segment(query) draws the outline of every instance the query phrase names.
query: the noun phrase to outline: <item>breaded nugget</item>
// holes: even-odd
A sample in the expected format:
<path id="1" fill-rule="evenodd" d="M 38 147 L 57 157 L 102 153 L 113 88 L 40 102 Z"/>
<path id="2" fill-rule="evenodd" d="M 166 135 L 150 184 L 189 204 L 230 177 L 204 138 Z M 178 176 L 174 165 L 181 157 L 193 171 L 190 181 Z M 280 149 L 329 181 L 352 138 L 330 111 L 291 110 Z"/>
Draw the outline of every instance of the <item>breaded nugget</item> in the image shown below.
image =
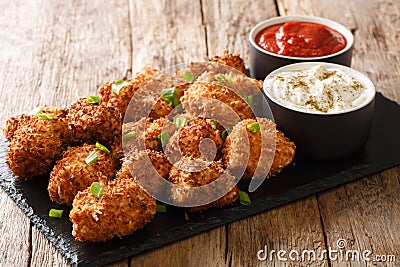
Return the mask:
<path id="1" fill-rule="evenodd" d="M 257 121 L 253 119 L 247 119 L 240 122 L 234 126 L 231 132 L 228 136 L 224 145 L 223 151 L 224 157 L 223 157 L 226 168 L 230 170 L 235 176 L 240 176 L 243 172 L 243 178 L 247 180 L 254 178 L 266 177 L 268 175 L 270 167 L 272 163 L 275 151 L 275 140 L 276 124 L 265 118 L 257 118 Z M 253 132 L 248 128 L 249 125 L 259 122 L 260 130 Z"/>
<path id="2" fill-rule="evenodd" d="M 224 170 L 221 162 L 211 162 L 198 159 L 194 160 L 187 157 L 184 157 L 171 168 L 169 179 L 171 182 L 179 187 L 174 190 L 171 195 L 173 202 L 179 205 L 189 206 L 188 204 L 193 203 L 208 202 L 209 200 L 216 199 L 210 203 L 194 207 L 189 208 L 190 211 L 195 212 L 201 211 L 213 207 L 221 207 L 232 204 L 238 199 L 238 188 L 234 177 L 229 174 L 229 172 Z M 205 188 L 204 187 L 195 193 L 189 189 L 206 185 L 215 181 L 212 186 Z"/>
<path id="3" fill-rule="evenodd" d="M 142 119 L 136 122 L 132 122 L 124 123 L 122 127 L 122 145 L 123 151 L 124 153 L 128 153 L 132 151 L 140 151 L 146 149 L 144 135 L 146 127 L 146 120 L 147 119 L 143 118 Z"/>
<path id="4" fill-rule="evenodd" d="M 84 145 L 69 148 L 68 150 L 64 152 L 62 158 L 58 160 L 51 173 L 48 186 L 49 195 L 51 200 L 60 204 L 71 206 L 73 199 L 78 192 L 84 190 L 94 182 L 97 181 L 102 181 L 106 182 L 115 176 L 114 161 L 112 157 L 101 150 L 97 149 L 95 145 L 82 144 Z M 84 161 L 94 150 L 99 158 L 90 166 Z"/>
<path id="5" fill-rule="evenodd" d="M 70 220 L 73 224 L 73 229 L 72 234 L 76 240 L 83 241 L 105 241 L 114 237 L 120 237 L 131 234 L 135 231 L 141 228 L 151 221 L 156 212 L 156 200 L 150 196 L 143 190 L 139 186 L 132 178 L 126 178 L 124 179 L 118 178 L 103 185 L 104 191 L 102 196 L 98 198 L 90 192 L 90 188 L 85 189 L 77 194 L 73 202 L 73 207 L 69 216 Z"/>
<path id="6" fill-rule="evenodd" d="M 15 176 L 23 178 L 30 178 L 47 174 L 50 172 L 56 159 L 60 157 L 68 142 L 69 134 L 66 121 L 62 118 L 46 119 L 48 118 L 39 118 L 36 116 L 22 116 L 19 120 L 19 128 L 14 132 L 13 137 L 9 145 L 9 149 L 6 156 L 6 161 L 9 167 Z"/>
<path id="7" fill-rule="evenodd" d="M 217 55 L 210 59 L 208 60 L 211 62 L 215 62 L 223 64 L 231 67 L 236 69 L 246 75 L 248 75 L 248 73 L 245 67 L 244 61 L 240 56 L 240 54 L 231 54 L 227 51 L 229 50 L 225 50 L 223 55 L 221 56 L 219 56 Z"/>
<path id="8" fill-rule="evenodd" d="M 5 126 L 3 129 L 3 133 L 7 140 L 10 141 L 13 137 L 14 133 L 17 129 L 23 125 L 23 123 L 28 121 L 30 116 L 31 117 L 37 117 L 37 115 L 35 114 L 23 114 L 19 116 L 15 116 L 11 117 L 6 121 Z M 43 106 L 42 108 L 41 106 L 42 113 L 50 114 L 54 114 L 56 118 L 65 118 L 67 111 L 64 109 L 56 107 Z"/>
<path id="9" fill-rule="evenodd" d="M 274 159 L 271 166 L 270 173 L 271 176 L 274 176 L 279 173 L 292 162 L 295 155 L 295 151 L 296 147 L 294 142 L 290 141 L 290 139 L 284 136 L 284 135 L 281 131 L 277 130 L 276 133 L 276 149 Z"/>
<path id="10" fill-rule="evenodd" d="M 163 148 L 162 148 L 159 136 L 162 132 L 167 132 L 169 136 L 172 136 L 175 131 L 175 126 L 166 117 L 162 117 L 157 119 L 152 122 L 148 120 L 146 124 L 145 136 L 145 140 L 146 148 L 147 149 L 158 151 L 162 151 Z"/>
<path id="11" fill-rule="evenodd" d="M 218 83 L 202 82 L 195 81 L 187 90 L 181 100 L 183 107 L 187 112 L 193 116 L 215 119 L 223 124 L 235 125 L 239 120 L 250 118 L 255 118 L 251 106 L 238 94 L 231 89 Z"/>
<path id="12" fill-rule="evenodd" d="M 151 77 L 159 72 L 158 70 L 151 68 L 146 68 L 142 71 L 132 78 L 125 81 L 131 85 L 124 86 L 119 90 L 118 94 L 111 89 L 115 81 L 106 83 L 99 88 L 98 92 L 101 97 L 101 103 L 104 105 L 115 108 L 123 117 L 125 113 L 131 99 L 141 85 L 142 85 L 151 78 Z"/>
<path id="13" fill-rule="evenodd" d="M 182 156 L 187 156 L 193 158 L 202 158 L 208 160 L 214 160 L 218 152 L 222 147 L 222 141 L 219 130 L 215 129 L 208 123 L 206 119 L 198 118 L 190 120 L 171 137 L 166 147 L 166 151 L 165 152 L 169 160 L 173 163 L 177 162 Z"/>
<path id="14" fill-rule="evenodd" d="M 110 143 L 116 135 L 120 134 L 122 123 L 120 115 L 114 108 L 103 105 L 93 104 L 89 103 L 86 98 L 82 98 L 73 104 L 72 104 L 67 115 L 68 127 L 73 134 L 75 140 L 87 142 L 95 142 L 97 141 L 105 145 Z"/>

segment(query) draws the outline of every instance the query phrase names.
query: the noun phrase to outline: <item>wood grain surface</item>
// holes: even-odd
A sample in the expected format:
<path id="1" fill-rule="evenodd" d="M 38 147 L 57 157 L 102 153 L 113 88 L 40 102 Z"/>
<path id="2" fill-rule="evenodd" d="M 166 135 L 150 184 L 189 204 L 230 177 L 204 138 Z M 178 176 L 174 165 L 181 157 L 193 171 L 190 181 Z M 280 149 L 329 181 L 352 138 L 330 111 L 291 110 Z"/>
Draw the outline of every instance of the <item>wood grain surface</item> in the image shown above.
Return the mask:
<path id="1" fill-rule="evenodd" d="M 248 64 L 248 31 L 258 22 L 277 15 L 311 15 L 322 16 L 340 22 L 352 30 L 355 36 L 353 67 L 367 74 L 374 82 L 378 91 L 400 103 L 400 2 L 395 0 L 336 0 L 266 0 L 195 0 L 169 1 L 165 0 L 87 1 L 42 1 L 2 0 L 0 4 L 0 78 L 0 121 L 2 125 L 8 116 L 28 111 L 40 104 L 51 104 L 65 107 L 78 98 L 93 94 L 103 82 L 129 76 L 147 66 L 163 68 L 176 64 L 194 60 L 201 60 L 227 50 L 241 54 Z M 270 249 L 313 249 L 319 251 L 336 246 L 336 241 L 341 238 L 345 240 L 349 249 L 371 250 L 376 254 L 394 254 L 400 263 L 400 168 L 398 167 L 281 207 L 119 262 L 111 266 L 359 266 L 397 266 L 383 263 L 319 261 L 315 262 L 285 262 L 274 260 L 261 262 L 257 260 L 257 251 L 266 246 Z M 6 194 L 0 189 L 0 266 L 68 266 L 66 262 L 44 237 L 29 221 Z"/>

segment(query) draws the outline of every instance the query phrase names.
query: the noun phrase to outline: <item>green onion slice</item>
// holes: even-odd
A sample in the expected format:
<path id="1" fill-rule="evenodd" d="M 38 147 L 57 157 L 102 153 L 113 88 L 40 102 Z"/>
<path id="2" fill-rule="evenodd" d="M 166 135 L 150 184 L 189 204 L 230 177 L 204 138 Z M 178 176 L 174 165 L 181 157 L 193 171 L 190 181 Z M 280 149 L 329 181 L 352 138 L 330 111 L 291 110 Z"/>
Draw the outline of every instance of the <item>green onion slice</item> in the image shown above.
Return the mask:
<path id="1" fill-rule="evenodd" d="M 206 122 L 211 125 L 213 129 L 217 129 L 217 121 L 215 120 L 210 119 L 206 119 Z"/>
<path id="2" fill-rule="evenodd" d="M 55 118 L 55 114 L 39 113 L 41 114 L 37 114 L 38 118 L 43 119 L 47 119 L 51 120 Z"/>
<path id="3" fill-rule="evenodd" d="M 243 97 L 246 102 L 251 106 L 249 107 L 253 107 L 253 95 L 246 95 L 248 96 L 244 95 Z"/>
<path id="4" fill-rule="evenodd" d="M 255 133 L 259 131 L 260 130 L 260 126 L 258 122 L 253 122 L 255 123 L 252 123 L 248 125 L 247 124 L 247 128 L 252 132 Z"/>
<path id="5" fill-rule="evenodd" d="M 165 213 L 167 210 L 166 205 L 164 204 L 156 204 L 156 211 L 159 212 Z"/>
<path id="6" fill-rule="evenodd" d="M 227 82 L 231 83 L 232 84 L 233 82 L 230 76 L 225 74 L 217 73 L 219 74 L 215 74 L 214 79 L 215 77 L 215 80 L 222 83 Z"/>
<path id="7" fill-rule="evenodd" d="M 135 136 L 136 136 L 136 132 L 134 131 L 130 131 L 132 132 L 129 132 L 122 136 L 122 140 L 123 142 L 126 141 L 131 138 Z"/>
<path id="8" fill-rule="evenodd" d="M 162 148 L 163 147 L 165 147 L 168 142 L 169 138 L 168 132 L 167 131 L 163 131 L 162 133 L 158 135 L 158 139 L 160 140 Z"/>
<path id="9" fill-rule="evenodd" d="M 37 115 L 43 113 L 43 108 L 41 107 L 37 107 L 33 109 L 30 113 L 32 115 Z"/>
<path id="10" fill-rule="evenodd" d="M 63 210 L 54 209 L 50 209 L 49 212 L 49 217 L 56 218 L 61 218 L 63 213 Z"/>
<path id="11" fill-rule="evenodd" d="M 106 147 L 98 142 L 96 142 L 96 148 L 100 149 L 101 150 L 107 154 L 110 154 L 110 150 Z"/>
<path id="12" fill-rule="evenodd" d="M 95 162 L 97 161 L 98 157 L 98 156 L 95 150 L 91 152 L 85 160 L 86 164 L 90 166 Z"/>
<path id="13" fill-rule="evenodd" d="M 164 100 L 166 103 L 171 104 L 173 108 L 177 107 L 180 103 L 180 101 L 178 97 L 178 90 L 176 87 L 172 87 L 170 88 L 166 88 L 161 90 L 161 96 Z"/>
<path id="14" fill-rule="evenodd" d="M 173 119 L 173 123 L 176 129 L 178 129 L 182 127 L 186 124 L 186 118 L 182 117 L 176 117 Z"/>
<path id="15" fill-rule="evenodd" d="M 189 82 L 192 82 L 194 80 L 194 76 L 190 71 L 186 70 L 185 71 L 183 75 L 183 79 Z"/>
<path id="16" fill-rule="evenodd" d="M 251 204 L 251 201 L 247 193 L 243 191 L 239 191 L 239 197 L 240 203 L 241 205 L 245 205 L 247 206 Z"/>
<path id="17" fill-rule="evenodd" d="M 90 192 L 95 196 L 98 198 L 101 198 L 104 192 L 104 190 L 103 186 L 102 186 L 97 182 L 93 182 L 90 187 Z"/>
<path id="18" fill-rule="evenodd" d="M 118 80 L 113 84 L 112 85 L 112 91 L 118 95 L 120 91 L 123 87 L 129 86 L 133 85 L 132 84 L 126 81 L 122 80 Z"/>
<path id="19" fill-rule="evenodd" d="M 221 134 L 221 138 L 224 140 L 226 140 L 227 137 L 232 130 L 232 128 L 228 128 L 224 130 Z"/>
<path id="20" fill-rule="evenodd" d="M 100 97 L 96 96 L 88 96 L 87 99 L 88 103 L 93 104 L 100 104 L 101 100 Z"/>

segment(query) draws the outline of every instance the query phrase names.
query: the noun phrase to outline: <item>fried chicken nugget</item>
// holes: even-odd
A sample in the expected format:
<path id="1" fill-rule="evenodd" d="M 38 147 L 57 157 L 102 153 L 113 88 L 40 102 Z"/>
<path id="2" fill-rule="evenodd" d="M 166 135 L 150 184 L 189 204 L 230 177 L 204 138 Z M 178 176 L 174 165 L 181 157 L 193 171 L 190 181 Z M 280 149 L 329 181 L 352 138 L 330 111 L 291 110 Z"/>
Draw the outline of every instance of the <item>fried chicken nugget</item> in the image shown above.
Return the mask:
<path id="1" fill-rule="evenodd" d="M 265 118 L 257 118 L 257 121 L 252 119 L 243 120 L 233 127 L 232 131 L 228 136 L 224 145 L 223 152 L 223 158 L 225 166 L 234 173 L 238 174 L 244 170 L 243 178 L 247 180 L 254 178 L 265 177 L 275 175 L 288 165 L 290 164 L 294 156 L 295 149 L 295 145 L 280 132 L 276 130 L 276 124 Z M 253 132 L 247 126 L 257 122 L 260 124 L 260 130 Z"/>
<path id="2" fill-rule="evenodd" d="M 171 137 L 166 147 L 165 152 L 169 160 L 173 163 L 177 162 L 183 156 L 187 156 L 193 158 L 202 158 L 208 160 L 214 160 L 218 152 L 222 147 L 222 141 L 219 130 L 213 128 L 210 123 L 208 123 L 206 119 L 198 118 L 190 120 Z"/>
<path id="3" fill-rule="evenodd" d="M 19 116 L 15 116 L 11 117 L 6 121 L 5 126 L 3 129 L 3 134 L 9 142 L 10 141 L 11 141 L 16 130 L 29 120 L 30 117 L 37 117 L 37 114 L 23 114 Z M 56 107 L 44 106 L 40 108 L 42 112 L 43 113 L 50 114 L 54 114 L 56 119 L 57 118 L 65 118 L 67 111 L 64 109 Z"/>
<path id="4" fill-rule="evenodd" d="M 123 179 L 118 178 L 103 185 L 104 191 L 102 196 L 98 198 L 90 192 L 90 187 L 80 192 L 75 196 L 72 209 L 69 216 L 70 220 L 73 224 L 73 229 L 72 234 L 76 240 L 83 241 L 92 241 L 94 242 L 105 241 L 114 237 L 120 237 L 131 234 L 135 231 L 143 227 L 152 220 L 156 212 L 156 200 L 150 196 L 143 190 L 139 186 L 130 176 Z"/>
<path id="5" fill-rule="evenodd" d="M 99 181 L 107 182 L 115 176 L 114 163 L 114 159 L 101 150 L 97 149 L 95 145 L 84 144 L 80 146 L 71 147 L 63 153 L 62 159 L 58 160 L 51 173 L 48 186 L 49 195 L 51 200 L 60 204 L 71 206 L 74 198 L 77 193 L 85 189 L 94 182 Z M 84 160 L 94 151 L 97 153 L 98 158 L 90 167 Z"/>
<path id="6" fill-rule="evenodd" d="M 65 119 L 61 118 L 48 119 L 46 118 L 39 118 L 36 116 L 21 116 L 18 123 L 19 125 L 18 129 L 14 133 L 6 155 L 6 163 L 16 177 L 28 179 L 34 177 L 48 174 L 51 170 L 57 158 L 59 158 L 64 150 L 68 142 L 69 133 L 67 129 L 67 125 Z"/>
<path id="7" fill-rule="evenodd" d="M 219 56 L 217 55 L 208 60 L 211 62 L 215 62 L 223 64 L 231 67 L 236 69 L 246 75 L 248 75 L 248 73 L 245 67 L 244 61 L 240 56 L 240 54 L 231 54 L 227 51 L 229 50 L 225 50 L 223 55 L 221 56 Z"/>
<path id="8" fill-rule="evenodd" d="M 87 98 L 82 98 L 73 104 L 72 104 L 67 115 L 68 127 L 73 134 L 75 140 L 87 142 L 95 142 L 97 141 L 103 144 L 109 144 L 116 135 L 120 134 L 122 124 L 120 115 L 114 108 L 103 105 L 92 104 L 88 102 Z"/>
<path id="9" fill-rule="evenodd" d="M 101 97 L 101 103 L 104 105 L 115 108 L 122 116 L 125 114 L 127 108 L 132 97 L 136 92 L 140 86 L 147 82 L 153 75 L 155 75 L 160 72 L 156 69 L 150 68 L 146 68 L 142 71 L 132 78 L 125 81 L 130 84 L 123 87 L 119 90 L 118 95 L 113 89 L 112 91 L 112 86 L 117 82 L 115 81 L 106 83 L 99 88 L 98 92 Z"/>
<path id="10" fill-rule="evenodd" d="M 216 197 L 221 196 L 220 198 L 208 204 L 198 206 L 189 208 L 190 212 L 197 212 L 205 210 L 212 207 L 221 207 L 232 204 L 238 200 L 239 196 L 238 192 L 239 190 L 236 184 L 235 178 L 229 174 L 229 172 L 224 170 L 221 162 L 211 162 L 200 159 L 193 160 L 187 157 L 184 157 L 172 167 L 169 176 L 169 180 L 174 184 L 178 185 L 179 189 L 173 191 L 171 196 L 173 201 L 178 204 L 191 203 L 200 199 L 203 202 L 207 201 Z M 193 191 L 190 191 L 190 188 L 204 186 L 215 181 L 215 186 L 206 188 L 201 191 L 201 196 L 197 195 L 193 195 Z"/>
<path id="11" fill-rule="evenodd" d="M 147 149 L 158 151 L 162 151 L 163 149 L 160 142 L 159 135 L 163 132 L 167 132 L 168 136 L 172 136 L 175 131 L 175 127 L 172 122 L 167 119 L 169 118 L 164 117 L 156 119 L 152 122 L 148 120 L 147 120 L 146 124 L 145 137 L 145 144 Z"/>

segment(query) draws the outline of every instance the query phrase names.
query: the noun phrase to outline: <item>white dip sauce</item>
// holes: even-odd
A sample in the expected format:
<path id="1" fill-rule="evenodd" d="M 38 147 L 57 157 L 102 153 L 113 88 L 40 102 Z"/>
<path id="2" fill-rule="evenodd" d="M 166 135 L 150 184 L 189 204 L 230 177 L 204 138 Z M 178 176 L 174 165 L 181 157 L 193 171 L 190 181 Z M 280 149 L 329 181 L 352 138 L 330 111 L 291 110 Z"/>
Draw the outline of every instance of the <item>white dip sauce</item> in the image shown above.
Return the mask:
<path id="1" fill-rule="evenodd" d="M 368 97 L 365 87 L 354 78 L 345 73 L 339 69 L 335 68 L 328 68 L 318 65 L 318 66 L 305 70 L 300 71 L 282 72 L 266 80 L 270 93 L 274 98 L 278 102 L 286 107 L 302 111 L 317 113 L 335 113 L 349 111 L 363 104 Z"/>

